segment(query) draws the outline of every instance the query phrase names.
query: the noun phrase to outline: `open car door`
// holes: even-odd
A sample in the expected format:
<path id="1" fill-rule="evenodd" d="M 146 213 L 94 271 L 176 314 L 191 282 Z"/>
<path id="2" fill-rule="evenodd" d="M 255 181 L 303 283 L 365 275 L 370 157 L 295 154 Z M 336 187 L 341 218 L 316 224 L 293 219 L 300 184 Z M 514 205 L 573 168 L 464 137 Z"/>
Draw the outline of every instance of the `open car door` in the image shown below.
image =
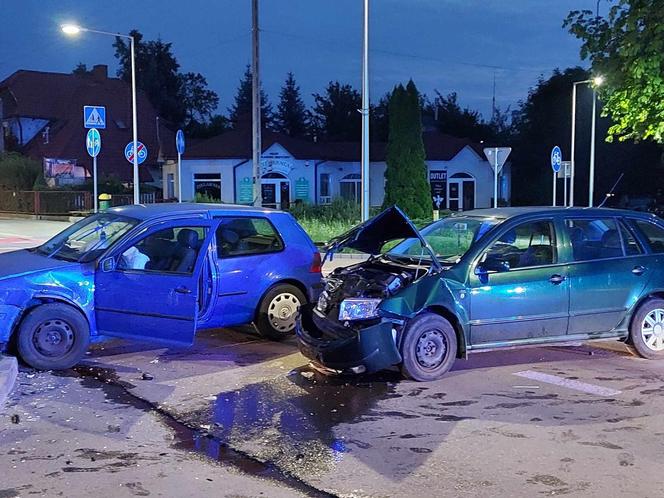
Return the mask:
<path id="1" fill-rule="evenodd" d="M 95 312 L 97 331 L 102 335 L 149 340 L 176 345 L 191 345 L 194 339 L 201 302 L 199 298 L 201 272 L 218 220 L 188 219 L 156 223 L 117 246 L 113 253 L 100 261 L 95 275 Z"/>

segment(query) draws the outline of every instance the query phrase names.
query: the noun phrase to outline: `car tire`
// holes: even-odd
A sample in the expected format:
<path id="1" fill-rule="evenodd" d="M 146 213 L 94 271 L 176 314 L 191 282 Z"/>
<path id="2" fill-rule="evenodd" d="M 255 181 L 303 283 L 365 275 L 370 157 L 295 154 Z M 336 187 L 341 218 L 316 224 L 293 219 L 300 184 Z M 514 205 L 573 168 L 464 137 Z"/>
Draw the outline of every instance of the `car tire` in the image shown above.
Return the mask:
<path id="1" fill-rule="evenodd" d="M 455 360 L 457 352 L 457 338 L 455 330 L 449 321 L 437 314 L 426 312 L 417 316 L 407 323 L 402 344 L 402 359 L 401 372 L 407 378 L 424 382 L 440 379 L 452 366 Z"/>
<path id="2" fill-rule="evenodd" d="M 90 336 L 88 322 L 81 313 L 69 305 L 56 303 L 49 303 L 34 308 L 26 315 L 19 326 L 17 338 L 17 347 L 19 355 L 24 362 L 34 368 L 42 370 L 61 370 L 71 368 L 81 360 L 88 348 Z"/>
<path id="3" fill-rule="evenodd" d="M 293 335 L 295 327 L 295 322 L 300 306 L 304 305 L 307 301 L 306 297 L 301 290 L 294 286 L 289 284 L 277 284 L 266 293 L 260 303 L 257 312 L 255 322 L 256 327 L 260 335 L 270 340 L 279 341 Z"/>
<path id="4" fill-rule="evenodd" d="M 631 321 L 629 339 L 632 345 L 641 357 L 649 359 L 664 359 L 664 299 L 656 298 L 651 298 L 646 301 L 638 308 Z"/>

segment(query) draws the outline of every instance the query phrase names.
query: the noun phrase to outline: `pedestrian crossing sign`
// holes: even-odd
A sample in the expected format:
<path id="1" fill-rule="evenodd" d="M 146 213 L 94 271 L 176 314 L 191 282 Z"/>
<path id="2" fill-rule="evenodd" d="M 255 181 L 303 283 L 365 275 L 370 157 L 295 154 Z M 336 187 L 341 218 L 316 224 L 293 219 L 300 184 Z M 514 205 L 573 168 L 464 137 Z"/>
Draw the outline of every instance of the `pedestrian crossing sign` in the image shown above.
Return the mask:
<path id="1" fill-rule="evenodd" d="M 84 127 L 87 128 L 106 129 L 106 110 L 104 106 L 84 106 L 83 110 L 84 112 Z"/>

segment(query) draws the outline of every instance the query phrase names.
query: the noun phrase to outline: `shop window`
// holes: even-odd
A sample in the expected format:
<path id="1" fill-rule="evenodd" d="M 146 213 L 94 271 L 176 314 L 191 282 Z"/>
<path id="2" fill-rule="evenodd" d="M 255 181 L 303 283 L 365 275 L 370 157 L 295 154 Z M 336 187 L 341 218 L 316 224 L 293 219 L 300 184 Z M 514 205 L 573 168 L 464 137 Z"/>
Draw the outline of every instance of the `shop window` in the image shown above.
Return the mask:
<path id="1" fill-rule="evenodd" d="M 221 173 L 196 173 L 194 176 L 194 190 L 196 197 L 219 202 L 221 201 Z"/>
<path id="2" fill-rule="evenodd" d="M 349 174 L 340 179 L 340 196 L 344 199 L 357 203 L 359 203 L 361 198 L 361 174 Z"/>

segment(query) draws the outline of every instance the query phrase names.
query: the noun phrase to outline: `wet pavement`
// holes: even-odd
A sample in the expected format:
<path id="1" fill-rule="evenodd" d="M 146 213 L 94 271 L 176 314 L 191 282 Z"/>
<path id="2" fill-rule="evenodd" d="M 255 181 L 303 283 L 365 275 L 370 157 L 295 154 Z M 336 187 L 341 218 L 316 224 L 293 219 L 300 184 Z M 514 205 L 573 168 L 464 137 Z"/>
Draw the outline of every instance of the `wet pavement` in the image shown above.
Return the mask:
<path id="1" fill-rule="evenodd" d="M 496 496 L 500 495 L 659 496 L 664 483 L 662 472 L 664 433 L 664 364 L 635 358 L 621 345 L 534 348 L 473 355 L 468 361 L 460 360 L 450 374 L 438 382 L 423 384 L 402 380 L 397 372 L 350 378 L 328 378 L 310 369 L 291 339 L 281 344 L 263 341 L 249 330 L 215 330 L 201 333 L 192 349 L 161 349 L 117 340 L 99 345 L 72 374 L 83 388 L 104 392 L 112 387 L 116 395 L 105 394 L 107 405 L 97 413 L 107 426 L 119 425 L 114 418 L 125 396 L 151 409 L 151 416 L 179 429 L 169 452 L 192 451 L 211 462 L 221 462 L 248 476 L 257 476 L 293 492 L 316 496 Z M 144 432 L 137 420 L 125 420 L 122 430 Z M 545 381 L 522 377 L 523 372 L 548 375 Z M 58 402 L 75 409 L 78 400 L 66 397 Z"/>

